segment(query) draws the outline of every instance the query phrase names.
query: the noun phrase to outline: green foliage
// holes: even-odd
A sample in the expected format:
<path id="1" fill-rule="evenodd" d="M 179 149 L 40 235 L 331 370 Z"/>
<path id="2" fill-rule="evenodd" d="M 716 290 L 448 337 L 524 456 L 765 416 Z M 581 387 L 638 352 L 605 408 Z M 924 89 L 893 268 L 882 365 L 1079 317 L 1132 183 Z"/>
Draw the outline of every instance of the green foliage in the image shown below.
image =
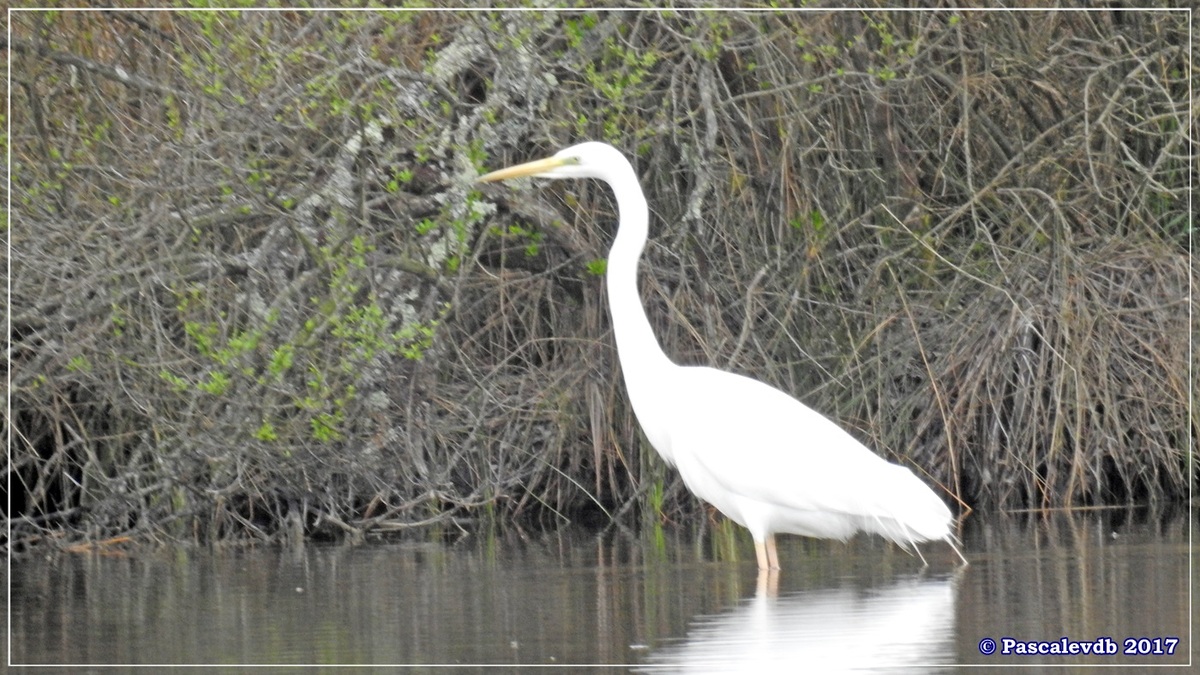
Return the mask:
<path id="1" fill-rule="evenodd" d="M 308 393 L 297 402 L 298 407 L 311 413 L 310 422 L 313 439 L 325 442 L 339 440 L 349 405 L 356 399 L 357 382 L 364 368 L 370 366 L 377 358 L 395 355 L 412 360 L 420 359 L 432 344 L 438 321 L 412 322 L 394 331 L 391 327 L 392 319 L 386 315 L 373 292 L 363 290 L 361 279 L 367 268 L 367 256 L 375 249 L 360 235 L 354 235 L 347 246 L 339 249 L 327 246 L 320 249 L 330 273 L 325 296 L 310 299 L 317 313 L 304 324 L 299 340 L 300 344 L 316 348 L 318 336 L 328 336 L 324 360 L 309 360 L 307 386 Z M 272 359 L 272 370 L 285 371 L 295 359 L 294 349 L 284 346 L 277 349 Z"/>
<path id="2" fill-rule="evenodd" d="M 597 23 L 597 16 L 593 13 L 588 13 L 579 18 L 565 18 L 563 24 L 569 47 L 575 49 L 580 48 L 585 33 L 595 27 Z"/>
<path id="3" fill-rule="evenodd" d="M 534 257 L 539 253 L 542 241 L 544 237 L 543 233 L 518 223 L 511 223 L 507 227 L 491 226 L 491 232 L 503 238 L 511 238 L 524 241 L 524 254 L 528 257 Z"/>
<path id="4" fill-rule="evenodd" d="M 256 431 L 254 435 L 259 441 L 270 442 L 278 440 L 278 433 L 274 425 L 269 421 L 264 421 Z"/>
<path id="5" fill-rule="evenodd" d="M 438 319 L 423 323 L 413 323 L 405 326 L 393 334 L 393 338 L 399 347 L 399 353 L 407 359 L 412 360 L 418 360 L 423 357 L 424 351 L 432 346 L 436 330 L 442 319 L 449 310 L 450 306 L 447 302 L 443 307 Z"/>
<path id="6" fill-rule="evenodd" d="M 799 230 L 804 230 L 806 225 L 811 227 L 812 231 L 818 235 L 824 234 L 826 222 L 824 217 L 819 210 L 814 209 L 808 215 L 807 219 L 801 216 L 798 216 L 789 221 L 789 225 L 793 228 Z"/>
<path id="7" fill-rule="evenodd" d="M 280 345 L 273 350 L 271 358 L 268 364 L 268 371 L 273 378 L 278 379 L 282 377 L 293 365 L 295 356 L 295 344 L 286 343 Z"/>
<path id="8" fill-rule="evenodd" d="M 465 149 L 465 154 L 472 165 L 478 172 L 482 172 L 487 163 L 488 155 L 484 146 L 483 138 L 473 138 L 467 145 Z M 478 199 L 476 194 L 475 199 Z"/>
<path id="9" fill-rule="evenodd" d="M 330 384 L 322 370 L 314 364 L 309 366 L 309 375 L 306 384 L 309 393 L 297 401 L 298 407 L 310 413 L 309 421 L 312 435 L 315 440 L 322 442 L 332 442 L 342 438 L 341 427 L 346 418 L 346 407 L 354 399 L 355 389 L 353 385 L 338 386 Z"/>
<path id="10" fill-rule="evenodd" d="M 656 49 L 637 49 L 611 36 L 605 39 L 604 46 L 599 59 L 584 63 L 582 71 L 585 83 L 607 103 L 599 109 L 604 138 L 617 143 L 632 129 L 640 129 L 641 125 L 636 123 L 629 111 L 629 104 L 647 94 L 647 86 L 652 80 L 652 74 L 656 66 L 665 56 Z M 584 118 L 581 112 L 575 121 L 577 128 Z"/>
<path id="11" fill-rule="evenodd" d="M 352 236 L 342 245 L 326 245 L 317 249 L 327 274 L 321 294 L 310 297 L 311 314 L 292 335 L 280 332 L 279 310 L 271 310 L 258 322 L 242 316 L 243 327 L 235 328 L 226 312 L 213 309 L 210 291 L 196 283 L 175 292 L 176 308 L 194 356 L 210 366 L 197 382 L 163 368 L 158 375 L 178 394 L 194 390 L 216 397 L 288 382 L 297 362 L 304 363 L 304 393 L 291 397 L 293 409 L 306 415 L 310 438 L 323 443 L 344 439 L 344 426 L 357 399 L 358 383 L 364 371 L 380 359 L 393 356 L 418 361 L 432 345 L 441 316 L 426 322 L 410 322 L 397 328 L 374 294 L 363 285 L 370 272 L 367 258 L 375 251 L 363 235 Z M 265 411 L 262 424 L 252 435 L 259 440 L 278 440 L 290 427 L 287 407 Z"/>
<path id="12" fill-rule="evenodd" d="M 607 260 L 602 258 L 589 261 L 586 266 L 586 271 L 590 274 L 596 276 L 602 276 L 606 273 L 607 267 Z"/>
<path id="13" fill-rule="evenodd" d="M 74 372 L 91 372 L 93 368 L 89 359 L 83 355 L 75 355 L 67 362 L 67 370 Z"/>
<path id="14" fill-rule="evenodd" d="M 663 513 L 665 490 L 664 481 L 660 478 L 656 478 L 652 484 L 647 494 L 647 503 L 650 513 L 655 515 L 655 521 L 660 523 Z"/>
<path id="15" fill-rule="evenodd" d="M 220 396 L 224 394 L 229 390 L 230 384 L 230 376 L 224 372 L 218 371 L 210 371 L 208 374 L 208 379 L 197 384 L 198 389 L 214 396 Z"/>
<path id="16" fill-rule="evenodd" d="M 397 170 L 394 174 L 392 179 L 385 185 L 388 192 L 397 192 L 401 186 L 410 183 L 414 175 L 412 170 L 406 168 Z"/>
<path id="17" fill-rule="evenodd" d="M 688 42 L 689 46 L 703 58 L 708 61 L 715 61 L 724 49 L 725 42 L 732 36 L 732 22 L 727 18 L 718 14 L 706 13 L 705 20 L 697 22 L 688 22 L 684 29 L 685 33 L 697 36 Z"/>
<path id="18" fill-rule="evenodd" d="M 125 311 L 118 305 L 115 302 L 111 304 L 111 311 L 109 320 L 112 334 L 116 337 L 123 336 L 127 323 L 125 316 Z"/>
<path id="19" fill-rule="evenodd" d="M 164 369 L 159 371 L 159 377 L 172 386 L 173 391 L 177 393 L 182 393 L 188 391 L 190 385 L 187 380 L 180 376 L 175 374 L 168 370 Z"/>

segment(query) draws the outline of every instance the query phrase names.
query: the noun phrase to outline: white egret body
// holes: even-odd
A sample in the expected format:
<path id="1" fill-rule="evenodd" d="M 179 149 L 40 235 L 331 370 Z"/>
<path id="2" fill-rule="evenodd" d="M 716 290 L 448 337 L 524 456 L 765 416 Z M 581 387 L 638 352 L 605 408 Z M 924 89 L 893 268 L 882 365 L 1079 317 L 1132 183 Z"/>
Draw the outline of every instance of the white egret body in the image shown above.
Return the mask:
<path id="1" fill-rule="evenodd" d="M 953 545 L 951 512 L 938 496 L 907 468 L 884 461 L 831 421 L 780 390 L 754 379 L 714 368 L 678 366 L 666 356 L 653 333 L 637 291 L 637 266 L 648 237 L 648 207 L 633 169 L 621 153 L 607 144 L 590 141 L 564 149 L 549 158 L 496 171 L 479 178 L 483 183 L 528 175 L 552 178 L 594 178 L 607 182 L 615 193 L 621 222 L 606 265 L 609 301 L 619 359 L 633 409 L 649 441 L 667 463 L 676 467 L 690 491 L 751 531 L 760 569 L 778 569 L 774 534 L 787 533 L 844 540 L 859 531 L 875 532 L 904 547 L 931 540 L 945 540 Z"/>

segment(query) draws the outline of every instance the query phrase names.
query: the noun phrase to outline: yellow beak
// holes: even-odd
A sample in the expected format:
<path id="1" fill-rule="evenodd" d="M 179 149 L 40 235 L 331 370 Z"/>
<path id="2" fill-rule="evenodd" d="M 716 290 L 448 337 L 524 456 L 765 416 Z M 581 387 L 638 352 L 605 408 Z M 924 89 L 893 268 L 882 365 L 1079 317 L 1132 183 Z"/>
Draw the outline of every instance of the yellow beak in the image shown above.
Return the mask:
<path id="1" fill-rule="evenodd" d="M 567 163 L 566 159 L 555 157 L 550 157 L 543 159 L 521 164 L 491 172 L 478 178 L 476 182 L 491 182 L 527 176 L 539 175 Z"/>

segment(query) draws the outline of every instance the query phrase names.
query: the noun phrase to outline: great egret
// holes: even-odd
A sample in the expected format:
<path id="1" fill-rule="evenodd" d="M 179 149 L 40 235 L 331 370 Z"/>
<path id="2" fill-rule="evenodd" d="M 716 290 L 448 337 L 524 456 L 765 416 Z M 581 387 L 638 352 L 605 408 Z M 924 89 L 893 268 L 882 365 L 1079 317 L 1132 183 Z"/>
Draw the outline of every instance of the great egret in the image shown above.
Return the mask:
<path id="1" fill-rule="evenodd" d="M 616 195 L 620 224 L 607 261 L 607 282 L 615 341 L 630 401 L 648 440 L 667 463 L 676 467 L 690 491 L 751 531 L 760 570 L 775 570 L 779 567 L 774 534 L 785 533 L 845 540 L 860 530 L 877 533 L 907 549 L 922 541 L 944 540 L 954 546 L 949 509 L 935 493 L 908 469 L 881 459 L 837 425 L 784 392 L 752 378 L 712 368 L 675 365 L 661 349 L 642 306 L 637 284 L 637 266 L 648 236 L 648 206 L 631 165 L 617 149 L 601 142 L 585 142 L 565 149 L 548 158 L 492 172 L 477 179 L 482 183 L 527 176 L 554 178 L 594 178 L 606 182 Z"/>

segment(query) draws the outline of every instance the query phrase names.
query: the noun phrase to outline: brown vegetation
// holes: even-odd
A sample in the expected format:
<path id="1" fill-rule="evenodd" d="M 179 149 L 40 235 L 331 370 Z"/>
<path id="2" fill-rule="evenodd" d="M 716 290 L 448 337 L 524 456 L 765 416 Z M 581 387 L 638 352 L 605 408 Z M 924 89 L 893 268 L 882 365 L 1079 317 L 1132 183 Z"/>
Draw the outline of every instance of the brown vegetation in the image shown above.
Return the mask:
<path id="1" fill-rule="evenodd" d="M 614 213 L 604 187 L 585 183 L 519 188 L 473 185 L 478 171 L 532 158 L 585 138 L 609 140 L 633 157 L 655 215 L 643 270 L 643 299 L 666 351 L 680 362 L 722 366 L 769 381 L 837 420 L 870 446 L 943 486 L 947 499 L 980 509 L 1177 500 L 1186 494 L 1198 421 L 1188 410 L 1189 175 L 1196 160 L 1187 114 L 1190 71 L 1186 12 L 866 12 L 813 13 L 16 12 L 12 28 L 11 398 L 11 522 L 18 549 L 51 535 L 215 540 L 283 536 L 350 536 L 477 518 L 676 518 L 696 505 L 640 438 L 620 384 L 600 280 Z"/>

